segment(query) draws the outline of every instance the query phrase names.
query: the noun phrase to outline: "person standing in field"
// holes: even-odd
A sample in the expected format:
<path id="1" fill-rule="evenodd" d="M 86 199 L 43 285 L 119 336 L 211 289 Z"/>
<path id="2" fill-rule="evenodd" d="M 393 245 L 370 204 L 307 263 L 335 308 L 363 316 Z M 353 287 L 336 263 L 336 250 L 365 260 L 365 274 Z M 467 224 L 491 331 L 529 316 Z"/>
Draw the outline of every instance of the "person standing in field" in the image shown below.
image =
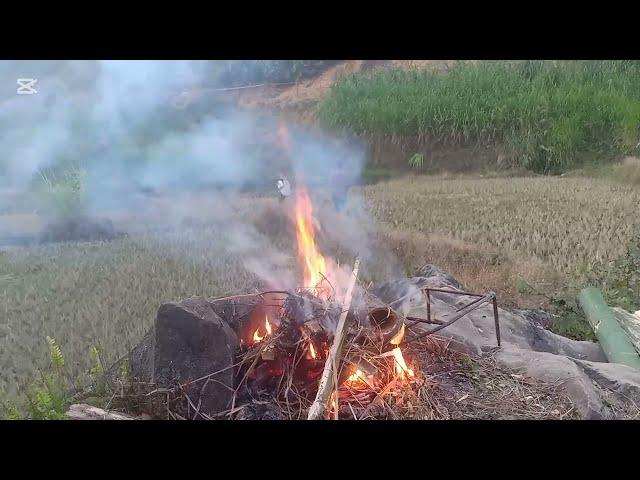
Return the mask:
<path id="1" fill-rule="evenodd" d="M 281 118 L 278 123 L 278 127 L 275 135 L 274 144 L 276 151 L 277 159 L 275 163 L 280 170 L 279 174 L 276 181 L 276 186 L 279 194 L 279 198 L 281 202 L 291 195 L 292 191 L 291 184 L 288 178 L 291 168 L 291 143 L 288 128 Z"/>
<path id="2" fill-rule="evenodd" d="M 291 195 L 291 187 L 290 183 L 282 173 L 278 178 L 277 183 L 277 188 L 280 196 L 279 197 L 281 202 Z"/>

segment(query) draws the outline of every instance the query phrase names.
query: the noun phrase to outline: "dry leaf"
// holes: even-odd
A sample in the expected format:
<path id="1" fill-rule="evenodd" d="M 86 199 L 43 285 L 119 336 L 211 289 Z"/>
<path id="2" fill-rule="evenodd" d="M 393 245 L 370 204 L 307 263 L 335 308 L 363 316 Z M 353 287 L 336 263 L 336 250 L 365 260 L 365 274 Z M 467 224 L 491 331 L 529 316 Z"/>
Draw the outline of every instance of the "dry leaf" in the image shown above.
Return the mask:
<path id="1" fill-rule="evenodd" d="M 469 397 L 469 394 L 465 394 L 465 395 L 461 397 L 461 398 L 456 401 L 456 403 L 458 403 L 464 400 Z"/>

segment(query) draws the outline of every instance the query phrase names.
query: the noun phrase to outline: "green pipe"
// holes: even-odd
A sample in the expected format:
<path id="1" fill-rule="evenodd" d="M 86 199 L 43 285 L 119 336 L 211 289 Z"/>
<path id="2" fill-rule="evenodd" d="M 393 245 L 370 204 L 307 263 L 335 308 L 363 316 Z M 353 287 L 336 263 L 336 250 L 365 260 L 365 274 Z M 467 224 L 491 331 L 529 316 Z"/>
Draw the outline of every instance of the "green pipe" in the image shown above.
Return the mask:
<path id="1" fill-rule="evenodd" d="M 609 362 L 623 364 L 631 367 L 640 369 L 640 358 L 632 343 L 617 321 L 613 311 L 607 304 L 600 291 L 597 288 L 589 287 L 582 290 L 578 296 L 578 301 L 595 333 Z"/>

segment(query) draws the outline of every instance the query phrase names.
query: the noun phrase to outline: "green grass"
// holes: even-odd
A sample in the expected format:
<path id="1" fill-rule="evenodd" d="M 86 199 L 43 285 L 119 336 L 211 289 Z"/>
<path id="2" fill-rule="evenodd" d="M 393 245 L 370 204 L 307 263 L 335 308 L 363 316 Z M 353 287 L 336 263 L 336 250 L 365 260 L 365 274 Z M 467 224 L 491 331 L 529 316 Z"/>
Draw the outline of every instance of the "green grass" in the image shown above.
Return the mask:
<path id="1" fill-rule="evenodd" d="M 583 312 L 579 311 L 573 312 L 564 312 L 556 319 L 550 329 L 555 333 L 575 340 L 582 340 L 597 341 L 597 339 Z"/>
<path id="2" fill-rule="evenodd" d="M 610 158 L 633 151 L 640 140 L 640 61 L 536 61 L 500 62 L 461 63 L 445 74 L 426 70 L 389 70 L 357 73 L 336 82 L 320 106 L 317 116 L 325 126 L 349 130 L 368 137 L 396 139 L 399 143 L 406 137 L 431 138 L 454 145 L 497 144 L 507 147 L 513 164 L 544 173 L 559 172 L 596 157 Z"/>
<path id="3" fill-rule="evenodd" d="M 406 173 L 404 170 L 395 171 L 391 169 L 387 168 L 378 168 L 369 166 L 363 170 L 362 175 L 362 184 L 373 184 L 388 180 Z"/>

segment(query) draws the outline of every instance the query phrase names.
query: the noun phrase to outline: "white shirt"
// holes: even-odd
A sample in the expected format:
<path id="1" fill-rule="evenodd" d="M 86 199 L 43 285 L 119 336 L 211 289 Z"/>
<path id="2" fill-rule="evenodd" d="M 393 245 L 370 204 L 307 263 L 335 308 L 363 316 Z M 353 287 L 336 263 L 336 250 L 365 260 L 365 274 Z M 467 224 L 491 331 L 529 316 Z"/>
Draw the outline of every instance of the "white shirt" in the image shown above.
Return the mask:
<path id="1" fill-rule="evenodd" d="M 285 179 L 279 179 L 277 183 L 277 187 L 279 191 L 282 196 L 287 197 L 291 194 L 291 187 L 289 182 Z"/>

